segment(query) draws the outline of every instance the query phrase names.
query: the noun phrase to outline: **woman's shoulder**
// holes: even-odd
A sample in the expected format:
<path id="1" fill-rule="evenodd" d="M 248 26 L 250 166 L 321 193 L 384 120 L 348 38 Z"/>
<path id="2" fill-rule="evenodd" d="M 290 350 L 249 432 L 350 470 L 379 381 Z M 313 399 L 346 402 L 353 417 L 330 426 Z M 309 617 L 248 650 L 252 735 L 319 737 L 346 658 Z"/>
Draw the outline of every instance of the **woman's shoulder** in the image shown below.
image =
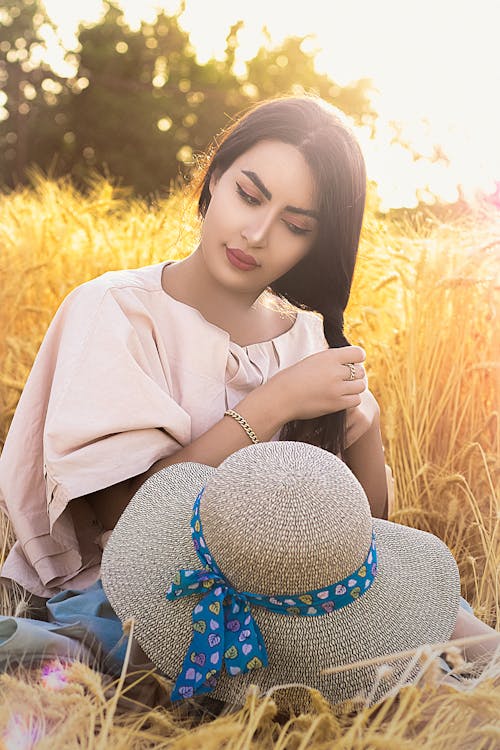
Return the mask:
<path id="1" fill-rule="evenodd" d="M 323 319 L 319 313 L 300 309 L 297 312 L 297 317 L 294 325 L 291 331 L 292 336 L 290 338 L 294 340 L 294 345 L 298 346 L 309 353 L 313 353 L 329 347 L 324 334 Z"/>
<path id="2" fill-rule="evenodd" d="M 57 342 L 58 349 L 66 347 L 75 352 L 84 348 L 98 332 L 102 339 L 106 330 L 112 338 L 127 336 L 127 331 L 146 313 L 154 317 L 149 300 L 158 296 L 154 293 L 161 290 L 161 264 L 128 270 L 109 271 L 72 289 L 63 300 L 52 319 L 46 333 L 43 349 Z"/>
<path id="3" fill-rule="evenodd" d="M 127 289 L 149 291 L 161 291 L 161 274 L 164 263 L 161 263 L 133 269 L 110 270 L 77 286 L 69 293 L 68 297 L 83 295 L 90 298 L 102 296 L 110 291 L 118 291 Z"/>
<path id="4" fill-rule="evenodd" d="M 284 300 L 277 298 L 272 295 L 267 295 L 262 298 L 262 310 L 267 319 L 266 324 L 271 339 L 283 339 L 283 341 L 296 338 L 313 337 L 319 341 L 324 339 L 323 324 L 323 317 L 318 313 L 298 308 Z"/>
<path id="5" fill-rule="evenodd" d="M 108 271 L 99 276 L 84 282 L 72 289 L 62 301 L 56 314 L 54 320 L 86 317 L 88 323 L 90 319 L 106 306 L 119 306 L 126 310 L 127 304 L 133 304 L 133 300 L 140 296 L 146 297 L 152 293 L 161 292 L 161 271 L 163 264 L 157 264 L 136 269 L 114 270 Z"/>

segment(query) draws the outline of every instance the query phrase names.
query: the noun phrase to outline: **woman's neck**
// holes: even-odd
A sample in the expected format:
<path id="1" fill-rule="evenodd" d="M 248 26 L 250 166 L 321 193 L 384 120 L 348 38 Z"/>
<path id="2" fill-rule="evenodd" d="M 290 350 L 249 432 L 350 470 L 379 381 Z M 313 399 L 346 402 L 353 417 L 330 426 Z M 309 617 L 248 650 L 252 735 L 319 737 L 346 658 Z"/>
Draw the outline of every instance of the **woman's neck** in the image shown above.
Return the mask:
<path id="1" fill-rule="evenodd" d="M 222 285 L 208 271 L 199 247 L 191 255 L 181 261 L 164 268 L 162 283 L 164 290 L 172 297 L 198 310 L 207 321 L 228 332 L 233 340 L 237 341 L 255 335 L 259 338 L 258 326 L 263 322 L 259 314 L 263 308 L 257 301 L 261 294 L 235 291 Z"/>

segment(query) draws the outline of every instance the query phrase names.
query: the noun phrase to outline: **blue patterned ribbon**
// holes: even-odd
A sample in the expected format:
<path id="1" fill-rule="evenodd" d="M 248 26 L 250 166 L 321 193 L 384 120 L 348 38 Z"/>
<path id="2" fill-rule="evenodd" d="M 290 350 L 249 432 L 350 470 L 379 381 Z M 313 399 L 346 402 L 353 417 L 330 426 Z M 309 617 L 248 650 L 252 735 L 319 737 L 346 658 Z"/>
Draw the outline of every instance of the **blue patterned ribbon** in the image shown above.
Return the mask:
<path id="1" fill-rule="evenodd" d="M 192 616 L 193 636 L 171 696 L 171 701 L 211 692 L 216 685 L 223 663 L 230 676 L 267 666 L 268 660 L 266 648 L 260 631 L 251 613 L 251 604 L 286 615 L 314 616 L 325 615 L 350 604 L 363 595 L 372 585 L 377 569 L 377 559 L 374 533 L 365 561 L 355 572 L 343 579 L 323 588 L 297 595 L 271 596 L 235 590 L 220 571 L 207 546 L 203 536 L 199 511 L 203 488 L 195 500 L 191 524 L 193 545 L 204 568 L 200 570 L 180 570 L 176 574 L 166 593 L 167 600 L 172 601 L 184 596 L 202 593 L 202 597 L 194 607 Z"/>

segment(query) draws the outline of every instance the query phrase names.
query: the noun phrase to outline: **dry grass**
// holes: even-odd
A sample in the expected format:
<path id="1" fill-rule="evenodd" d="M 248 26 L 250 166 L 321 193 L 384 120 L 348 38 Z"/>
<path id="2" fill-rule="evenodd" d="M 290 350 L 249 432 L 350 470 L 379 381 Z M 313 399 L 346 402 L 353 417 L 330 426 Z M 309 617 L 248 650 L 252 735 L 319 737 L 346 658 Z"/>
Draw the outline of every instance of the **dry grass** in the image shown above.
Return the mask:
<path id="1" fill-rule="evenodd" d="M 355 711 L 353 705 L 345 705 L 343 712 L 333 712 L 319 693 L 311 690 L 311 710 L 306 714 L 288 717 L 278 714 L 272 696 L 259 697 L 250 689 L 244 708 L 217 716 L 186 706 L 174 709 L 167 705 L 151 709 L 141 705 L 133 695 L 134 685 L 118 685 L 80 662 L 75 662 L 66 668 L 64 685 L 50 687 L 39 669 L 0 677 L 0 724 L 6 749 L 35 747 L 39 750 L 86 747 L 90 750 L 165 748 L 180 750 L 227 748 L 233 750 L 297 750 L 309 748 L 316 750 L 356 750 L 421 748 L 425 750 L 478 748 L 494 750 L 500 743 L 498 673 L 498 664 L 478 680 L 471 680 L 461 689 L 436 681 L 434 669 L 428 670 L 426 679 L 417 685 L 406 686 L 378 706 Z M 159 684 L 165 692 L 169 686 Z"/>
<path id="2" fill-rule="evenodd" d="M 366 219 L 357 274 L 347 317 L 347 335 L 366 349 L 370 384 L 381 404 L 386 455 L 396 480 L 394 520 L 437 533 L 451 548 L 460 566 L 464 594 L 482 620 L 494 626 L 500 622 L 499 579 L 500 544 L 498 502 L 499 454 L 499 364 L 498 286 L 500 246 L 500 217 L 478 211 L 447 224 L 423 215 L 402 226 L 369 215 Z M 66 666 L 61 689 L 49 689 L 40 669 L 14 670 L 0 677 L 0 748 L 65 748 L 230 748 L 319 749 L 492 748 L 500 746 L 500 657 L 479 677 L 464 682 L 460 690 L 438 681 L 432 659 L 421 683 L 403 688 L 378 707 L 354 711 L 351 705 L 333 713 L 317 693 L 310 713 L 287 719 L 277 715 L 273 699 L 250 694 L 244 709 L 214 718 L 209 711 L 171 709 L 166 699 L 153 711 L 140 705 L 141 689 L 129 676 L 121 686 L 79 662 Z M 5 439 L 12 415 L 45 329 L 64 295 L 76 285 L 112 268 L 136 267 L 184 254 L 196 239 L 197 223 L 180 195 L 149 209 L 99 181 L 85 198 L 67 185 L 38 180 L 33 188 L 0 198 L 0 447 Z M 22 613 L 23 602 L 18 595 L 4 592 L 0 605 L 2 614 Z M 13 540 L 5 518 L 0 519 L 1 561 Z M 168 695 L 168 686 L 151 676 L 159 694 Z"/>

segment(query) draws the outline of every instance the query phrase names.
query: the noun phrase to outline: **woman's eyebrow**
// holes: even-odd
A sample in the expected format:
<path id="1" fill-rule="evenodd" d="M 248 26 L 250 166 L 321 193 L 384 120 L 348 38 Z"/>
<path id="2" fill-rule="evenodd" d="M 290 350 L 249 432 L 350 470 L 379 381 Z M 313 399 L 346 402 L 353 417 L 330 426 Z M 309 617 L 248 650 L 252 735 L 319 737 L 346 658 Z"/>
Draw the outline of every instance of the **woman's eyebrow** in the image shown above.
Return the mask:
<path id="1" fill-rule="evenodd" d="M 242 173 L 248 177 L 260 191 L 268 201 L 272 198 L 272 194 L 255 172 L 248 170 L 242 170 Z M 308 216 L 315 219 L 319 220 L 319 214 L 315 211 L 296 207 L 288 205 L 285 210 L 295 213 Z"/>
<path id="2" fill-rule="evenodd" d="M 260 191 L 265 197 L 269 201 L 272 197 L 272 193 L 266 187 L 256 173 L 252 171 L 242 170 L 242 173 L 248 177 Z"/>

